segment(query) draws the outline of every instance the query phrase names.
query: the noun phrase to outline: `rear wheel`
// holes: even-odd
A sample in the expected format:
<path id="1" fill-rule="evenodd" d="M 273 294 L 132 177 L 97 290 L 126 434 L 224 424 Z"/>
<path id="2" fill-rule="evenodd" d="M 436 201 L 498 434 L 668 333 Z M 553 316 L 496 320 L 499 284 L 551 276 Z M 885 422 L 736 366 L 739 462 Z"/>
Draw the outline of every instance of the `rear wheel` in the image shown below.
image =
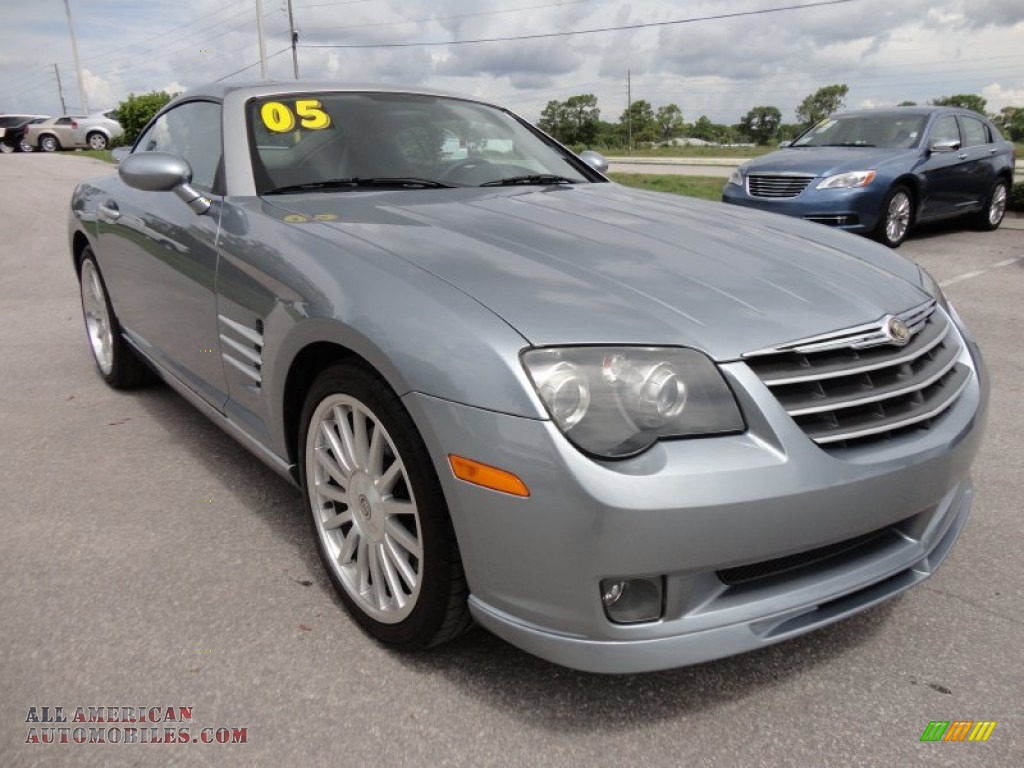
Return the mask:
<path id="1" fill-rule="evenodd" d="M 366 631 L 381 642 L 400 649 L 416 650 L 447 641 L 465 630 L 471 624 L 466 604 L 468 592 L 458 548 L 443 492 L 424 443 L 399 398 L 377 374 L 362 364 L 348 362 L 329 367 L 316 378 L 304 405 L 299 448 L 300 470 L 320 556 L 332 583 L 352 616 Z"/>
<path id="2" fill-rule="evenodd" d="M 86 330 L 94 360 L 103 379 L 111 386 L 117 388 L 131 388 L 145 383 L 149 377 L 149 371 L 122 337 L 121 330 L 106 292 L 105 285 L 91 249 L 87 247 L 83 253 L 79 276 L 82 307 Z"/>
<path id="3" fill-rule="evenodd" d="M 1009 188 L 1005 179 L 1000 178 L 995 183 L 986 200 L 985 207 L 976 215 L 975 225 L 978 229 L 989 231 L 997 229 L 1003 220 L 1007 207 Z"/>
<path id="4" fill-rule="evenodd" d="M 99 132 L 95 131 L 88 134 L 87 138 L 87 142 L 90 148 L 94 150 L 102 150 L 106 149 L 108 142 L 106 136 Z"/>
<path id="5" fill-rule="evenodd" d="M 913 196 L 909 189 L 902 185 L 895 185 L 886 196 L 874 234 L 875 239 L 893 248 L 898 247 L 905 239 L 913 223 Z"/>
<path id="6" fill-rule="evenodd" d="M 13 153 L 15 151 L 15 147 L 5 141 L 0 141 L 0 153 L 5 154 Z"/>
<path id="7" fill-rule="evenodd" d="M 60 144 L 57 138 L 52 135 L 45 135 L 40 138 L 38 144 L 40 149 L 46 152 L 54 152 L 60 149 Z"/>

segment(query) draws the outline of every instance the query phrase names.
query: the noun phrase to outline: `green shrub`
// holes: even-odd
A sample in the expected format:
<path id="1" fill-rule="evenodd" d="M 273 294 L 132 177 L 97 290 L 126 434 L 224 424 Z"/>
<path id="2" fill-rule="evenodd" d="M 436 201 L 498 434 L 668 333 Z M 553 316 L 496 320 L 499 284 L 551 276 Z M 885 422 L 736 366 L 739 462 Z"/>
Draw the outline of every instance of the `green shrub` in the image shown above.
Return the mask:
<path id="1" fill-rule="evenodd" d="M 130 94 L 128 98 L 121 102 L 117 108 L 118 120 L 124 129 L 123 143 L 127 145 L 133 144 L 141 132 L 156 113 L 171 100 L 172 96 L 164 91 L 155 91 L 140 95 Z"/>
<path id="2" fill-rule="evenodd" d="M 1009 200 L 1009 209 L 1017 211 L 1024 211 L 1024 182 L 1013 184 Z"/>

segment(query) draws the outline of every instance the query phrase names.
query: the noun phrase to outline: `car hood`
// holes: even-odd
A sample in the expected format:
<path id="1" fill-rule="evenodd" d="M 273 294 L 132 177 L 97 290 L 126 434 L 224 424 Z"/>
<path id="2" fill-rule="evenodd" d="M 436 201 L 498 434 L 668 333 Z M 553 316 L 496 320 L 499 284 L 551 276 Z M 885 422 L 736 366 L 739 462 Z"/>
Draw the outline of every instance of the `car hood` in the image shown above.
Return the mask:
<path id="1" fill-rule="evenodd" d="M 744 173 L 801 173 L 821 177 L 849 171 L 877 169 L 879 166 L 911 157 L 916 154 L 916 150 L 861 147 L 807 147 L 796 149 L 785 149 L 755 158 L 743 165 Z"/>
<path id="2" fill-rule="evenodd" d="M 275 197 L 262 210 L 285 221 L 303 221 L 343 247 L 349 237 L 381 247 L 455 286 L 504 319 L 532 344 L 654 344 L 694 346 L 719 360 L 734 359 L 748 351 L 862 323 L 915 306 L 928 298 L 918 286 L 918 268 L 894 252 L 858 237 L 788 217 L 600 183 L 558 187 L 323 193 Z"/>

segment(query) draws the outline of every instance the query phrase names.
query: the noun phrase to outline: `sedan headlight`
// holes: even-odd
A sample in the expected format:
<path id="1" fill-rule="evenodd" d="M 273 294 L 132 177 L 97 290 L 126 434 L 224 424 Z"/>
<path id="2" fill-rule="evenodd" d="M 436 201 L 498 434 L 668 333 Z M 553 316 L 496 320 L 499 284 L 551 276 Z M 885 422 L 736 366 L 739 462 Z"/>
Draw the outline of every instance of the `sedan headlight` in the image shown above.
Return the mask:
<path id="1" fill-rule="evenodd" d="M 937 282 L 924 267 L 918 265 L 923 289 L 930 295 L 938 301 L 936 302 L 948 312 L 950 308 L 948 300 Z"/>
<path id="2" fill-rule="evenodd" d="M 595 347 L 527 349 L 522 355 L 523 364 L 540 397 L 555 423 L 567 438 L 584 452 L 606 458 L 623 458 L 643 452 L 659 439 L 739 432 L 746 426 L 732 393 L 721 374 L 709 358 L 696 350 L 680 348 Z"/>
<path id="3" fill-rule="evenodd" d="M 816 186 L 816 189 L 844 189 L 865 187 L 873 181 L 876 175 L 876 171 L 872 170 L 865 171 L 856 171 L 843 173 L 827 177 Z"/>
<path id="4" fill-rule="evenodd" d="M 732 171 L 728 179 L 727 184 L 737 185 L 743 187 L 744 185 L 744 178 L 742 170 L 738 167 Z"/>

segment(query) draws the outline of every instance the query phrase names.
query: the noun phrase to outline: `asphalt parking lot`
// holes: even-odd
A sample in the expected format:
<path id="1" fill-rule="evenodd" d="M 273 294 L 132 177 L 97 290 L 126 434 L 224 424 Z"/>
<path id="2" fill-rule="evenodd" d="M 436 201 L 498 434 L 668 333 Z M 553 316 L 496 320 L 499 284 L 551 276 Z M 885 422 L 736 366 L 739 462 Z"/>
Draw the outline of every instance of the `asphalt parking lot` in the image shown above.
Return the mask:
<path id="1" fill-rule="evenodd" d="M 944 225 L 911 237 L 901 250 L 933 271 L 983 346 L 993 378 L 987 443 L 975 467 L 976 502 L 966 530 L 947 562 L 929 582 L 880 607 L 805 637 L 731 659 L 656 674 L 606 677 L 570 671 L 533 658 L 478 629 L 451 645 L 413 657 L 377 647 L 346 617 L 319 565 L 298 494 L 163 385 L 127 394 L 109 391 L 95 372 L 82 328 L 77 288 L 66 241 L 67 200 L 76 181 L 114 169 L 81 157 L 32 154 L 0 158 L 0 350 L 0 692 L 0 766 L 237 765 L 706 766 L 1024 765 L 1024 518 L 1024 354 L 1024 229 L 1007 227 L 990 234 Z M 30 708 L 59 706 L 70 721 L 76 707 L 192 707 L 191 736 L 205 728 L 246 728 L 246 744 L 27 744 L 31 727 Z M 987 743 L 921 743 L 922 732 L 931 720 L 997 721 Z"/>

